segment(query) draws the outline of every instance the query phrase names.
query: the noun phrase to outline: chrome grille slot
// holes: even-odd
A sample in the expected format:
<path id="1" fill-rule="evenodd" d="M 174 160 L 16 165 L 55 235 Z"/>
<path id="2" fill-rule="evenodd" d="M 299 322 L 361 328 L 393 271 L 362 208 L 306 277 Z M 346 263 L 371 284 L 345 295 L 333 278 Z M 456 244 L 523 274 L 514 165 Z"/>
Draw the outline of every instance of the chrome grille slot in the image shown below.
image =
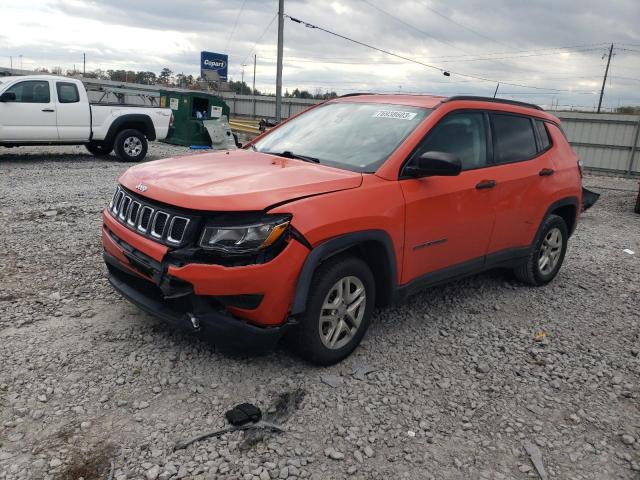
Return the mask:
<path id="1" fill-rule="evenodd" d="M 154 217 L 153 224 L 151 230 L 151 236 L 158 238 L 162 238 L 166 227 L 169 216 L 167 213 L 161 211 L 157 211 Z"/>
<path id="2" fill-rule="evenodd" d="M 139 223 L 138 228 L 141 232 L 147 232 L 149 228 L 153 212 L 152 208 L 148 206 L 144 206 L 141 211 Z"/>
<path id="3" fill-rule="evenodd" d="M 145 197 L 129 192 L 119 185 L 109 203 L 108 210 L 112 217 L 125 227 L 136 232 L 140 235 L 171 247 L 181 247 L 193 237 L 193 222 L 199 219 L 187 212 L 183 213 L 179 210 L 170 206 L 164 207 Z"/>
<path id="4" fill-rule="evenodd" d="M 127 223 L 131 226 L 135 226 L 140 209 L 141 204 L 137 201 L 133 201 L 130 208 L 127 218 Z"/>
<path id="5" fill-rule="evenodd" d="M 127 217 L 128 211 L 129 208 L 131 204 L 131 200 L 132 200 L 130 196 L 125 196 L 123 200 L 122 201 L 121 207 L 119 213 L 119 217 L 122 221 L 123 220 Z"/>
<path id="6" fill-rule="evenodd" d="M 116 194 L 116 199 L 115 199 L 112 211 L 115 214 L 113 215 L 117 214 L 120 208 L 121 203 L 124 197 L 124 193 L 120 190 L 118 190 Z"/>
<path id="7" fill-rule="evenodd" d="M 167 237 L 167 241 L 177 244 L 181 243 L 187 228 L 189 221 L 187 218 L 176 216 L 172 218 Z"/>

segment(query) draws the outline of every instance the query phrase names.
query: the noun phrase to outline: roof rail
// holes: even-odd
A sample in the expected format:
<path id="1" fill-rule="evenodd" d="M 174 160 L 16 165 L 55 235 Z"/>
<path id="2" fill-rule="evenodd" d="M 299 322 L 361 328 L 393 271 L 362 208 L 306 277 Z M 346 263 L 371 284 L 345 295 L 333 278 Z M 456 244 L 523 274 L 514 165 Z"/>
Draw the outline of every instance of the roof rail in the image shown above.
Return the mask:
<path id="1" fill-rule="evenodd" d="M 338 98 L 342 98 L 355 96 L 368 95 L 374 95 L 374 93 L 364 92 L 359 93 L 355 92 L 357 93 L 350 93 L 339 96 Z"/>
<path id="2" fill-rule="evenodd" d="M 453 96 L 446 99 L 441 102 L 443 103 L 453 101 L 461 100 L 470 101 L 479 101 L 497 103 L 501 103 L 520 106 L 529 108 L 533 108 L 539 110 L 543 110 L 540 106 L 530 103 L 513 100 L 489 97 L 473 96 L 467 96 L 462 95 L 458 96 Z"/>

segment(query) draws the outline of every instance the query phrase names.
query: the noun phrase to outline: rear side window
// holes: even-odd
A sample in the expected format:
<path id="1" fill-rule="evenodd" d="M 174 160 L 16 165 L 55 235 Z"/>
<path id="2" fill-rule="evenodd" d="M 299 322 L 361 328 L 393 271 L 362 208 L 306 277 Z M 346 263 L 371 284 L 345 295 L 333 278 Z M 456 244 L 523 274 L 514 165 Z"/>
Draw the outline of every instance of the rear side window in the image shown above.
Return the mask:
<path id="1" fill-rule="evenodd" d="M 50 103 L 50 89 L 48 81 L 22 81 L 12 86 L 5 91 L 8 92 L 13 92 L 16 96 L 16 102 L 23 103 Z"/>
<path id="2" fill-rule="evenodd" d="M 79 93 L 76 85 L 72 83 L 57 82 L 56 86 L 57 90 L 58 98 L 59 103 L 75 103 L 79 102 Z"/>
<path id="3" fill-rule="evenodd" d="M 551 142 L 544 122 L 539 120 L 535 120 L 535 124 L 540 142 L 539 148 L 540 147 L 539 151 L 545 151 L 551 146 Z"/>
<path id="4" fill-rule="evenodd" d="M 491 120 L 495 163 L 506 163 L 525 160 L 531 158 L 537 154 L 536 141 L 531 118 L 505 114 L 490 114 Z"/>
<path id="5" fill-rule="evenodd" d="M 463 170 L 485 167 L 487 163 L 487 155 L 486 150 L 487 144 L 485 131 L 484 116 L 482 112 L 462 112 L 449 114 L 434 127 L 423 141 L 414 155 L 414 158 L 431 151 L 444 152 L 456 155 L 460 159 Z"/>

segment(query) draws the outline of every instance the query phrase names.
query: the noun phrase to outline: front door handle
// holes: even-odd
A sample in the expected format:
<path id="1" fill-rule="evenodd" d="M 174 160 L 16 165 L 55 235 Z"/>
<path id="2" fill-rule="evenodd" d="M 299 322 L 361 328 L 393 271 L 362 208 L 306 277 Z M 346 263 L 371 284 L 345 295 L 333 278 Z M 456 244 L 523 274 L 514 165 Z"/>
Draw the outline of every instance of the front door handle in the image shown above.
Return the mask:
<path id="1" fill-rule="evenodd" d="M 42 109 L 42 112 L 53 112 L 56 110 L 50 109 Z"/>
<path id="2" fill-rule="evenodd" d="M 475 188 L 478 189 L 490 189 L 495 187 L 496 185 L 496 181 L 494 180 L 483 180 L 477 184 Z"/>
<path id="3" fill-rule="evenodd" d="M 539 176 L 549 176 L 554 174 L 554 170 L 549 168 L 544 168 L 539 172 Z"/>

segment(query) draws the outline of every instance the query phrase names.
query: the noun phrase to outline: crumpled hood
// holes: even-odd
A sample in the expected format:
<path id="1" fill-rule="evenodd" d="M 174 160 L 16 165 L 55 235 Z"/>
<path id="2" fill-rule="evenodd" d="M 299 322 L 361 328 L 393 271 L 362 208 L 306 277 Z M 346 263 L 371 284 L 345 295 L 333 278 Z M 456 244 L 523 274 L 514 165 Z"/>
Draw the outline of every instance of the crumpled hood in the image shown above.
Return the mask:
<path id="1" fill-rule="evenodd" d="M 259 211 L 273 205 L 303 197 L 359 187 L 362 182 L 362 174 L 321 165 L 245 150 L 198 154 L 160 160 L 137 165 L 127 170 L 119 179 L 122 185 L 135 193 L 166 204 L 189 209 L 217 211 Z"/>

